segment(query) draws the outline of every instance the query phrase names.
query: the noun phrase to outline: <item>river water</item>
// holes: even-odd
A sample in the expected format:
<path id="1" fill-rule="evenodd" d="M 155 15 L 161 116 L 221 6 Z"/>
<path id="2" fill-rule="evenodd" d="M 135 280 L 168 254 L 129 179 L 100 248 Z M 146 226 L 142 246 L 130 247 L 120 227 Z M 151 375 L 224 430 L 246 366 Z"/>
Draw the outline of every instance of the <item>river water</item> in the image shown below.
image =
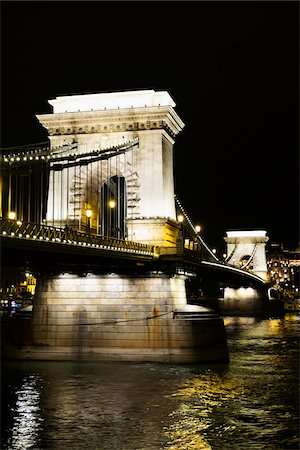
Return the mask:
<path id="1" fill-rule="evenodd" d="M 259 449 L 278 450 L 299 448 L 299 314 L 287 314 L 279 319 L 263 319 L 240 317 L 224 317 L 230 354 L 230 363 L 226 365 L 171 365 L 152 363 L 102 363 L 3 361 L 2 366 L 2 408 L 1 449 L 106 450 L 172 450 L 216 449 L 221 450 Z"/>

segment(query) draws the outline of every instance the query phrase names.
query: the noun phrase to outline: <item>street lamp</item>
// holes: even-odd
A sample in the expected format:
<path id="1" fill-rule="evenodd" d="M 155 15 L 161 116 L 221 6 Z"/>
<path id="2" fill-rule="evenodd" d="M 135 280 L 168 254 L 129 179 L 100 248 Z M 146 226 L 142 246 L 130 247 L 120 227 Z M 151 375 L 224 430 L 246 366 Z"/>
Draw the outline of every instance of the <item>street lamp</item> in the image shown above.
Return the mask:
<path id="1" fill-rule="evenodd" d="M 10 211 L 8 214 L 8 218 L 12 220 L 15 220 L 16 216 L 16 213 L 14 211 Z"/>
<path id="2" fill-rule="evenodd" d="M 177 216 L 177 218 L 178 222 L 182 223 L 184 219 L 183 214 L 182 216 L 181 214 Z"/>
<path id="3" fill-rule="evenodd" d="M 110 200 L 109 202 L 109 206 L 111 209 L 115 208 L 116 204 L 114 200 Z"/>
<path id="4" fill-rule="evenodd" d="M 200 233 L 201 229 L 201 226 L 200 225 L 196 225 L 195 228 L 196 232 L 199 233 Z"/>
<path id="5" fill-rule="evenodd" d="M 88 228 L 90 229 L 92 215 L 93 213 L 91 209 L 87 209 L 86 211 L 87 223 Z"/>

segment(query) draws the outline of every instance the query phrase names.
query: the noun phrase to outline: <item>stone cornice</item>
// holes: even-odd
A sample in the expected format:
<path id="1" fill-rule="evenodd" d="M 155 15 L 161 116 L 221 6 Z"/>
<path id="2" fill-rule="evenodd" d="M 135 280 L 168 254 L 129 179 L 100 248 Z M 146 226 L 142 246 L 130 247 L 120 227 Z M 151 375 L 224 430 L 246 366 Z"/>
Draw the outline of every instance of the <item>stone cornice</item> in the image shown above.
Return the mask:
<path id="1" fill-rule="evenodd" d="M 41 123 L 48 131 L 51 136 L 60 135 L 85 134 L 148 130 L 155 129 L 165 129 L 171 136 L 175 136 L 183 129 L 184 124 L 171 106 L 161 106 L 157 107 L 134 108 L 111 110 L 104 110 L 66 113 L 46 114 L 36 116 Z"/>
<path id="2" fill-rule="evenodd" d="M 250 245 L 256 243 L 264 243 L 268 242 L 269 238 L 266 236 L 251 236 L 249 237 L 224 237 L 225 242 L 228 244 L 240 244 L 245 245 L 249 244 Z"/>

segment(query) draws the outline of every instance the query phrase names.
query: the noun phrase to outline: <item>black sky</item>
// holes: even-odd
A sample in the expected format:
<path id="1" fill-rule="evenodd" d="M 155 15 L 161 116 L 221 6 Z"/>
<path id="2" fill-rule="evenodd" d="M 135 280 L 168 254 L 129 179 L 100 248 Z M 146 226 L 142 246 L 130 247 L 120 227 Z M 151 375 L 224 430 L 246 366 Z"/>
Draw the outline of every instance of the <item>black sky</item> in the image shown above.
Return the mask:
<path id="1" fill-rule="evenodd" d="M 225 231 L 235 229 L 266 229 L 272 242 L 283 242 L 288 248 L 297 246 L 299 237 L 299 1 L 219 2 L 183 1 L 123 2 L 109 1 L 27 2 L 1 1 L 1 32 L 1 146 L 5 147 L 47 141 L 47 135 L 35 118 L 35 114 L 51 112 L 47 100 L 62 95 L 137 89 L 167 90 L 177 103 L 176 111 L 187 126 L 178 137 L 174 148 L 176 191 L 194 222 L 202 224 L 204 237 L 211 246 L 222 246 Z"/>

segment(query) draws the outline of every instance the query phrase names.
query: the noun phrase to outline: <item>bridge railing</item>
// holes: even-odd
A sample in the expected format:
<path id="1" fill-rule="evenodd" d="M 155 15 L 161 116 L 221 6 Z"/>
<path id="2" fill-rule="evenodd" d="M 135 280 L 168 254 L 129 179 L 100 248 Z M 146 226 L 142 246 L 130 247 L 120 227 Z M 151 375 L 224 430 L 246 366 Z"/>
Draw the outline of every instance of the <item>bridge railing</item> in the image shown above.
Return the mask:
<path id="1" fill-rule="evenodd" d="M 109 237 L 81 232 L 73 229 L 67 226 L 63 228 L 10 219 L 0 217 L 0 235 L 15 238 L 32 239 L 38 241 L 67 244 L 71 245 L 101 248 L 111 250 L 119 250 L 147 254 L 154 254 L 154 247 L 150 245 Z"/>

